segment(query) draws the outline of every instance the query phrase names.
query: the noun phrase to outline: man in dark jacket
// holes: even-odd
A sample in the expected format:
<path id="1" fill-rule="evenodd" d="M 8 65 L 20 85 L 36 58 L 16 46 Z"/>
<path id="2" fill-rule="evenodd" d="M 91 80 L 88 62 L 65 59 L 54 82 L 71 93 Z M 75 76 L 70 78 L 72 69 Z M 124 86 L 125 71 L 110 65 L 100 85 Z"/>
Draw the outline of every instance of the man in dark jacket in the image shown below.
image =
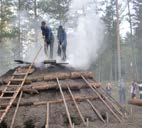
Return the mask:
<path id="1" fill-rule="evenodd" d="M 46 26 L 46 22 L 44 21 L 42 21 L 41 24 L 42 35 L 43 35 L 45 43 L 44 46 L 45 54 L 47 55 L 48 47 L 50 44 L 50 58 L 53 58 L 53 51 L 54 37 L 50 27 L 48 26 Z"/>
<path id="2" fill-rule="evenodd" d="M 61 51 L 63 54 L 63 55 L 62 59 L 65 60 L 66 60 L 66 52 L 67 40 L 67 36 L 65 31 L 61 25 L 60 25 L 58 29 L 57 37 L 58 39 L 58 51 L 57 52 L 60 57 L 61 55 Z"/>

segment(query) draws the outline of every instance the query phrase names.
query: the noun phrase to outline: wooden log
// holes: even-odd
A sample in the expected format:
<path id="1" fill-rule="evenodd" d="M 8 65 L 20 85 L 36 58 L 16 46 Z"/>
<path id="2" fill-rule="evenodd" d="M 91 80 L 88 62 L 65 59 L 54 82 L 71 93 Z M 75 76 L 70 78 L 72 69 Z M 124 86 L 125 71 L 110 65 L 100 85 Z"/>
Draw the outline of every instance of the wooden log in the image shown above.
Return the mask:
<path id="1" fill-rule="evenodd" d="M 19 104 L 19 106 L 22 106 L 20 107 L 25 106 L 29 106 L 36 105 L 34 106 L 42 105 L 46 105 L 48 101 L 50 104 L 58 104 L 63 103 L 63 99 L 57 99 L 55 100 L 46 101 L 38 102 L 24 102 Z M 88 96 L 86 97 L 74 96 L 74 98 L 77 102 L 81 102 L 86 101 L 86 99 L 92 100 L 96 100 L 100 98 L 98 97 Z M 65 97 L 66 101 L 69 102 L 67 101 L 72 101 L 72 98 L 70 97 Z M 2 108 L 4 108 L 8 105 L 6 104 L 1 104 L 0 107 Z M 17 105 L 17 103 L 13 103 L 12 106 L 12 107 L 16 107 Z"/>
<path id="2" fill-rule="evenodd" d="M 19 69 L 18 67 L 14 73 L 16 74 L 21 73 L 26 73 L 28 71 L 28 67 L 19 67 Z M 32 67 L 29 72 L 28 74 L 32 74 L 35 70 L 36 69 Z"/>
<path id="3" fill-rule="evenodd" d="M 36 102 L 32 104 L 36 106 L 41 105 L 46 105 L 47 103 L 48 102 L 51 104 L 54 104 L 63 103 L 63 99 L 57 99 L 59 100 L 49 101 L 37 102 Z M 91 100 L 95 100 L 99 99 L 99 97 L 87 96 L 86 97 L 74 96 L 74 99 L 79 102 L 86 101 L 87 99 Z M 68 97 L 64 98 L 67 100 L 65 101 L 72 101 L 72 98 L 67 98 Z"/>
<path id="4" fill-rule="evenodd" d="M 27 79 L 33 82 L 39 82 L 44 81 L 44 76 L 40 75 L 42 76 L 37 75 L 39 76 L 30 77 Z"/>
<path id="5" fill-rule="evenodd" d="M 142 106 L 142 99 L 140 99 L 134 98 L 136 99 L 131 99 L 127 102 L 130 104 L 141 106 Z"/>
<path id="6" fill-rule="evenodd" d="M 70 73 L 57 73 L 51 74 L 44 76 L 44 80 L 47 81 L 52 80 L 56 80 L 56 78 L 59 78 L 60 80 L 67 79 L 74 79 L 81 78 L 82 73 L 86 78 L 93 78 L 93 76 L 92 72 L 72 72 Z"/>
<path id="7" fill-rule="evenodd" d="M 55 81 L 57 77 L 58 78 L 61 79 L 59 80 L 72 79 L 77 79 L 81 78 L 82 73 L 84 77 L 85 76 L 86 78 L 90 78 L 93 79 L 93 75 L 92 72 L 72 72 L 70 73 L 54 73 L 43 76 L 43 75 L 34 76 L 30 76 L 25 80 L 25 84 L 31 84 L 33 82 L 48 81 Z M 1 81 L 3 84 L 7 84 L 11 77 L 8 77 L 6 78 Z M 25 71 L 21 72 L 23 71 L 19 71 L 19 73 L 25 73 Z M 15 72 L 16 75 L 18 72 Z M 16 82 L 15 83 L 16 85 Z"/>
<path id="8" fill-rule="evenodd" d="M 33 84 L 29 85 L 25 85 L 22 89 L 23 92 L 30 93 L 38 93 L 38 91 L 42 91 L 50 89 L 56 89 L 58 90 L 59 88 L 56 82 L 52 81 L 54 82 L 41 82 L 41 83 L 39 82 L 36 86 L 35 84 L 31 85 Z M 77 90 L 83 88 L 88 88 L 88 86 L 86 86 L 86 84 L 82 82 L 78 83 L 80 82 L 70 82 L 69 80 L 68 84 L 72 91 L 73 90 Z M 66 90 L 67 88 L 67 82 L 65 81 L 63 82 L 62 83 L 62 89 Z M 91 82 L 91 85 L 96 87 L 97 88 L 101 87 L 99 86 L 101 85 L 94 83 L 96 82 Z"/>
<path id="9" fill-rule="evenodd" d="M 52 73 L 54 74 L 49 74 L 45 76 L 44 75 L 44 79 L 45 81 L 56 80 L 57 76 L 59 79 L 67 79 L 71 78 L 70 73 Z"/>

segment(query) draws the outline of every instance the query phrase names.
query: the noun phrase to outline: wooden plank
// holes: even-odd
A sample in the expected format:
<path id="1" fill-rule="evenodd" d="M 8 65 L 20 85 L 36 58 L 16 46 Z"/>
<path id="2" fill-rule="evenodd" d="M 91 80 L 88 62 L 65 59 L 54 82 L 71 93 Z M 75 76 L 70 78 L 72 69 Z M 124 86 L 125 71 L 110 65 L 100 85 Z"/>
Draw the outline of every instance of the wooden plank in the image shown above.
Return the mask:
<path id="1" fill-rule="evenodd" d="M 84 118 L 82 114 L 76 101 L 71 91 L 71 90 L 67 84 L 67 86 L 68 90 L 71 96 L 77 110 L 81 119 L 82 120 L 84 125 L 87 126 L 87 125 Z"/>
<path id="2" fill-rule="evenodd" d="M 17 76 L 25 76 L 27 74 L 25 73 L 15 73 L 12 75 Z"/>
<path id="3" fill-rule="evenodd" d="M 2 103 L 4 104 L 0 104 L 0 108 L 6 107 L 8 104 L 9 103 Z"/>
<path id="4" fill-rule="evenodd" d="M 123 122 L 122 121 L 119 117 L 112 109 L 105 101 L 101 96 L 90 84 L 85 78 L 83 75 L 82 78 L 86 83 L 92 90 L 92 92 L 93 90 L 100 99 L 106 106 L 114 116 L 119 122 Z"/>
<path id="5" fill-rule="evenodd" d="M 13 99 L 13 97 L 0 97 L 0 99 Z"/>
<path id="6" fill-rule="evenodd" d="M 17 91 L 1 91 L 4 93 L 15 93 Z"/>
<path id="7" fill-rule="evenodd" d="M 0 114 L 2 112 L 5 112 L 5 110 L 0 110 Z"/>
<path id="8" fill-rule="evenodd" d="M 69 111 L 65 98 L 65 97 L 62 90 L 61 86 L 59 82 L 59 80 L 60 79 L 56 78 L 60 91 L 60 92 L 62 96 L 65 107 L 68 118 L 69 122 L 71 128 L 73 128 L 73 123 L 72 123 Z"/>
<path id="9" fill-rule="evenodd" d="M 102 117 L 100 113 L 97 109 L 91 102 L 88 98 L 87 101 L 91 106 L 98 116 L 101 120 L 102 121 L 105 123 L 105 121 Z"/>
<path id="10" fill-rule="evenodd" d="M 56 60 L 46 60 L 42 62 L 45 64 L 56 64 Z"/>
<path id="11" fill-rule="evenodd" d="M 13 82 L 17 81 L 15 82 L 19 81 L 17 82 L 21 82 L 25 79 L 13 79 L 9 81 Z"/>
<path id="12" fill-rule="evenodd" d="M 49 128 L 49 109 L 50 105 L 48 101 L 46 106 L 47 108 L 46 119 L 46 123 L 45 128 Z"/>
<path id="13" fill-rule="evenodd" d="M 19 64 L 31 64 L 31 62 L 27 62 L 22 60 L 13 60 Z"/>
<path id="14" fill-rule="evenodd" d="M 21 85 L 16 84 L 18 85 L 7 85 L 7 87 L 16 87 Z"/>
<path id="15" fill-rule="evenodd" d="M 17 104 L 14 114 L 12 118 L 12 121 L 10 125 L 10 128 L 14 128 L 13 127 L 16 116 L 19 106 L 23 93 L 22 91 L 21 91 Z"/>

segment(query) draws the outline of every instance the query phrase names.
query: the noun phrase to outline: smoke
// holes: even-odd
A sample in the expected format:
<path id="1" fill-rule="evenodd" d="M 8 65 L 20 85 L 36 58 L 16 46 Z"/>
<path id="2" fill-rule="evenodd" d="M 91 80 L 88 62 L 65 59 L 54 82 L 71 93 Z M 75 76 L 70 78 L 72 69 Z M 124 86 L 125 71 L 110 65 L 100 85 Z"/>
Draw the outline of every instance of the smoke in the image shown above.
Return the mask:
<path id="1" fill-rule="evenodd" d="M 68 60 L 71 66 L 82 69 L 88 69 L 91 65 L 96 60 L 97 54 L 98 51 L 101 50 L 102 41 L 104 36 L 103 35 L 104 30 L 104 26 L 101 20 L 94 10 L 96 10 L 95 5 L 95 3 L 91 0 L 73 0 L 70 11 L 71 14 L 78 12 L 80 13 L 78 18 L 76 27 L 73 31 L 73 32 L 68 34 Z"/>

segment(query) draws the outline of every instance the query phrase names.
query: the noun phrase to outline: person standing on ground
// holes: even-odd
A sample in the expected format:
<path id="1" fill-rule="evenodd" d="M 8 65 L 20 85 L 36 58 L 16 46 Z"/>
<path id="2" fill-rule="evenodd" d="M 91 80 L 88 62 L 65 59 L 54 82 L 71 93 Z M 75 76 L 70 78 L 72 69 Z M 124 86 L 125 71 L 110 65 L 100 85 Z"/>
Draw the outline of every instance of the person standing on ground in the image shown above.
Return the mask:
<path id="1" fill-rule="evenodd" d="M 67 35 L 63 27 L 60 25 L 57 32 L 58 46 L 58 51 L 57 49 L 58 56 L 60 56 L 61 58 L 61 54 L 63 54 L 62 57 L 62 60 L 66 60 L 66 54 L 67 40 Z"/>
<path id="2" fill-rule="evenodd" d="M 50 27 L 48 26 L 46 26 L 46 22 L 44 21 L 42 21 L 41 24 L 42 36 L 43 34 L 45 44 L 44 45 L 44 49 L 46 56 L 47 54 L 49 44 L 50 46 L 50 57 L 52 60 L 53 56 L 53 52 L 54 38 L 53 34 Z"/>
<path id="3" fill-rule="evenodd" d="M 111 96 L 112 88 L 112 87 L 111 83 L 108 83 L 106 87 L 106 95 Z"/>
<path id="4" fill-rule="evenodd" d="M 131 86 L 131 97 L 133 100 L 136 96 L 136 82 L 134 81 L 132 81 Z"/>
<path id="5" fill-rule="evenodd" d="M 120 103 L 124 104 L 126 101 L 126 90 L 124 80 L 121 78 L 119 82 L 119 99 Z"/>

